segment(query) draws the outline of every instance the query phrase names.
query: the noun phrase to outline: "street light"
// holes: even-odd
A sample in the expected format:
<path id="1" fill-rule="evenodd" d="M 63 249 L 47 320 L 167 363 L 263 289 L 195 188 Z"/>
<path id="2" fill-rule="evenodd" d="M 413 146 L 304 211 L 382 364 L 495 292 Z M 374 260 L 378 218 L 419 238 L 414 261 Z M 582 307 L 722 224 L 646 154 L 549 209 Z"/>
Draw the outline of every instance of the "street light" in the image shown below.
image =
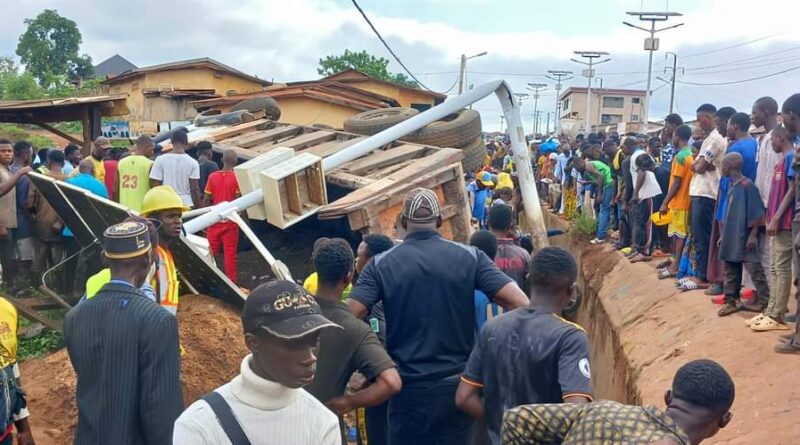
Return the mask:
<path id="1" fill-rule="evenodd" d="M 466 62 L 467 60 L 483 56 L 489 54 L 485 51 L 478 54 L 473 55 L 468 57 L 462 54 L 461 58 L 459 75 L 458 90 L 458 95 L 462 94 L 463 90 L 463 85 L 465 77 L 466 67 Z"/>
<path id="2" fill-rule="evenodd" d="M 556 100 L 556 104 L 554 120 L 554 129 L 557 129 L 558 120 L 560 119 L 560 92 L 562 85 L 562 81 L 569 80 L 573 78 L 571 71 L 561 70 L 548 70 L 548 75 L 546 75 L 547 78 L 555 81 Z"/>
<path id="3" fill-rule="evenodd" d="M 574 54 L 589 60 L 587 63 L 576 59 L 569 59 L 573 62 L 588 66 L 588 69 L 583 69 L 583 75 L 588 78 L 586 103 L 585 126 L 584 131 L 589 132 L 591 131 L 590 120 L 590 107 L 591 95 L 592 79 L 594 76 L 593 66 L 599 64 L 607 62 L 612 59 L 608 58 L 594 63 L 594 59 L 603 57 L 609 55 L 609 53 L 600 51 L 574 51 Z"/>
<path id="4" fill-rule="evenodd" d="M 547 88 L 547 85 L 543 83 L 528 83 L 528 89 L 533 92 L 534 104 L 534 119 L 533 134 L 535 138 L 538 131 L 538 124 L 539 120 L 538 109 L 538 100 L 540 96 L 539 93 Z"/>
<path id="5" fill-rule="evenodd" d="M 644 109 L 643 130 L 647 128 L 649 116 L 649 108 L 651 92 L 653 53 L 659 49 L 659 39 L 655 38 L 655 33 L 670 29 L 676 28 L 683 25 L 683 23 L 678 24 L 659 29 L 654 28 L 656 23 L 666 21 L 671 17 L 678 17 L 683 15 L 681 13 L 673 12 L 627 12 L 626 14 L 632 16 L 637 17 L 642 21 L 648 21 L 652 23 L 649 29 L 632 24 L 628 22 L 622 22 L 627 26 L 635 28 L 649 33 L 650 37 L 645 39 L 644 46 L 644 50 L 649 51 L 648 72 L 646 91 L 646 103 Z"/>

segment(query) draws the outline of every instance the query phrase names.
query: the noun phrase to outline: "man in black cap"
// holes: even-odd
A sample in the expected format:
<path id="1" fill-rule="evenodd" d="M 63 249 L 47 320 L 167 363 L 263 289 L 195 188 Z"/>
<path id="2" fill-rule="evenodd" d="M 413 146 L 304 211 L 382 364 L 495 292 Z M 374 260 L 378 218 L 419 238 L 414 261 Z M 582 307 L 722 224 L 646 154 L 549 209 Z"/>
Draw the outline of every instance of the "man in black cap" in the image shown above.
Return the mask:
<path id="1" fill-rule="evenodd" d="M 140 291 L 150 270 L 153 259 L 151 255 L 152 242 L 146 225 L 135 220 L 110 226 L 104 233 L 104 254 L 111 272 L 111 281 L 104 285 L 95 297 L 73 308 L 64 320 L 64 332 L 67 350 L 78 378 L 77 389 L 78 423 L 74 441 L 75 445 L 109 443 L 124 445 L 153 444 L 171 444 L 173 424 L 183 408 L 180 378 L 179 338 L 176 319 Z"/>
<path id="2" fill-rule="evenodd" d="M 474 290 L 481 290 L 491 299 L 507 309 L 526 306 L 529 300 L 513 280 L 499 270 L 490 258 L 476 248 L 443 239 L 436 230 L 442 223 L 438 199 L 434 191 L 419 188 L 411 191 L 406 198 L 400 223 L 407 233 L 403 243 L 377 256 L 365 267 L 347 301 L 354 314 L 361 319 L 378 301 L 383 301 L 387 327 L 386 348 L 396 362 L 403 382 L 402 391 L 390 399 L 389 414 L 390 443 L 423 445 L 430 444 L 465 444 L 470 430 L 471 419 L 455 407 L 455 391 L 475 340 Z"/>
<path id="3" fill-rule="evenodd" d="M 279 280 L 266 283 L 255 288 L 245 301 L 242 317 L 245 342 L 251 353 L 242 360 L 240 375 L 191 405 L 175 422 L 173 445 L 223 445 L 249 443 L 253 445 L 290 444 L 340 445 L 342 441 L 337 417 L 313 396 L 301 388 L 314 381 L 321 329 L 342 329 L 323 316 L 315 298 L 298 285 L 290 281 Z"/>

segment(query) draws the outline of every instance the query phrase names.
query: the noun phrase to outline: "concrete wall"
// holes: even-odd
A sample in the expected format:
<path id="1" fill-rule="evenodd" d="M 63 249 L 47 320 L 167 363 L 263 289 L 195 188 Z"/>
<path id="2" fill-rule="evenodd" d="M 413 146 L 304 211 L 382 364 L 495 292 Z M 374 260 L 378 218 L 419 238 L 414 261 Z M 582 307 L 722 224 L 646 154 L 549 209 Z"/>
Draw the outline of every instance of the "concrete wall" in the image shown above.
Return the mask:
<path id="1" fill-rule="evenodd" d="M 276 99 L 281 110 L 281 115 L 279 122 L 289 123 L 299 125 L 309 126 L 316 123 L 328 125 L 336 129 L 341 129 L 345 120 L 350 117 L 361 112 L 360 110 L 340 104 L 330 103 L 316 99 L 304 97 L 298 97 L 294 98 L 282 98 Z"/>

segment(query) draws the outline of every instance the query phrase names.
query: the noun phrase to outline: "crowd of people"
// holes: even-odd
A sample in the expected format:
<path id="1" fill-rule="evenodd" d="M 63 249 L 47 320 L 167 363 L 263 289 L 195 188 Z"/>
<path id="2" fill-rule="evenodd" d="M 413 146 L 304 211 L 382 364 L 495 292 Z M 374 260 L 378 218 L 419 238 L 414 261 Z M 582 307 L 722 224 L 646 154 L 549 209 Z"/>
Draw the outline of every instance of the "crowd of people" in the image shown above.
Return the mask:
<path id="1" fill-rule="evenodd" d="M 176 131 L 171 138 L 172 150 L 162 152 L 149 136 L 140 136 L 129 150 L 113 146 L 107 138 L 99 137 L 93 143 L 89 156 L 83 158 L 79 146 L 70 144 L 63 148 L 40 149 L 35 155 L 30 142 L 0 139 L 0 254 L 5 292 L 14 295 L 24 294 L 41 285 L 43 273 L 70 258 L 64 265 L 65 273 L 51 274 L 55 282 L 47 284 L 74 301 L 86 294 L 87 280 L 102 268 L 98 248 L 94 246 L 83 250 L 72 232 L 26 174 L 33 171 L 119 203 L 143 215 L 154 212 L 153 204 L 174 192 L 181 200 L 174 208 L 183 211 L 233 200 L 240 194 L 234 170 L 237 155 L 232 151 L 222 154 L 222 168 L 211 159 L 211 144 L 205 140 L 194 144 L 195 158 L 186 153 L 191 148 L 186 131 Z M 238 280 L 236 254 L 239 242 L 239 228 L 234 222 L 224 221 L 209 228 L 207 236 L 213 256 L 223 255 L 225 273 L 234 283 Z M 63 276 L 72 276 L 75 280 L 64 280 Z M 156 192 L 147 199 L 151 189 Z"/>
<path id="2" fill-rule="evenodd" d="M 800 98 L 799 94 L 787 98 L 779 109 L 777 101 L 770 97 L 758 98 L 749 113 L 705 103 L 697 108 L 695 127 L 688 126 L 676 113 L 667 116 L 662 130 L 652 137 L 631 133 L 624 136 L 599 132 L 539 145 L 535 151 L 541 191 L 555 213 L 571 218 L 577 213 L 596 219 L 596 232 L 592 244 L 604 244 L 615 238 L 614 248 L 622 251 L 631 262 L 650 261 L 661 256 L 656 272 L 660 279 L 675 279 L 675 286 L 683 291 L 702 290 L 720 305 L 718 316 L 726 316 L 741 311 L 754 312 L 745 324 L 754 331 L 792 331 L 787 322 L 795 322 L 794 333 L 782 336 L 775 353 L 800 354 L 800 324 L 796 323 L 797 314 L 789 314 L 788 305 L 792 282 L 797 283 L 800 273 L 797 264 L 800 245 L 800 201 L 795 176 L 800 170 L 800 161 L 795 161 L 795 151 L 800 143 Z"/>
<path id="3" fill-rule="evenodd" d="M 47 150 L 37 163 L 31 149 L 0 139 L 0 199 L 1 247 L 11 253 L 3 261 L 3 275 L 27 261 L 57 263 L 72 251 L 77 252 L 76 286 L 86 274 L 80 300 L 63 321 L 67 351 L 78 378 L 76 444 L 345 444 L 350 437 L 343 417 L 355 411 L 357 441 L 362 444 L 579 444 L 591 440 L 604 443 L 698 444 L 729 424 L 735 392 L 733 380 L 720 365 L 707 359 L 688 362 L 678 370 L 665 398 L 665 409 L 594 400 L 590 346 L 585 330 L 562 315 L 576 296 L 577 264 L 571 253 L 559 248 L 536 249 L 515 221 L 523 206 L 509 145 L 501 140 L 487 147 L 487 166 L 467 185 L 475 228 L 468 245 L 444 239 L 439 233 L 443 215 L 435 191 L 415 188 L 405 197 L 398 228 L 402 241 L 379 234 L 365 235 L 357 246 L 341 238 L 321 238 L 313 245 L 313 273 L 303 285 L 278 279 L 256 286 L 246 299 L 241 315 L 244 341 L 251 353 L 242 359 L 239 375 L 184 409 L 180 379 L 181 348 L 176 317 L 180 287 L 171 248 L 182 233 L 182 214 L 189 209 L 235 199 L 239 192 L 235 177 L 236 153 L 225 151 L 219 165 L 211 158 L 210 143 L 189 144 L 185 131 L 172 135 L 172 151 L 155 156 L 153 140 L 142 135 L 126 156 L 117 149 L 112 157 L 109 140 L 98 138 L 89 157 L 81 159 L 79 150 Z M 720 145 L 712 127 L 702 135 L 670 117 L 660 139 L 587 137 L 587 141 L 562 139 L 554 160 L 549 153 L 537 168 L 542 183 L 560 194 L 551 204 L 558 213 L 598 211 L 597 244 L 605 242 L 614 217 L 621 245 L 629 236 L 632 261 L 651 258 L 654 245 L 675 255 L 657 271 L 663 277 L 678 276 L 683 252 L 694 252 L 694 200 L 687 196 L 696 177 L 719 169 L 731 197 L 719 227 L 725 241 L 718 246 L 732 280 L 741 279 L 743 264 L 762 293 L 765 274 L 755 266 L 765 210 L 756 180 L 746 179 L 751 165 L 739 151 Z M 94 256 L 78 250 L 72 234 L 26 176 L 32 169 L 136 210 L 139 215 L 107 228 Z M 13 355 L 0 365 L 6 390 L 5 445 L 15 427 L 20 444 L 33 445 L 24 395 Z M 206 232 L 213 252 L 225 251 L 225 272 L 235 281 L 237 228 L 221 222 Z M 769 127 L 771 149 L 788 155 L 794 133 Z M 735 113 L 725 133 L 746 141 L 750 125 Z M 652 235 L 652 214 L 671 215 L 668 236 Z M 777 210 L 791 208 L 790 185 L 774 186 L 766 197 L 781 196 Z M 16 331 L 0 335 L 5 350 L 16 349 Z M 15 327 L 16 310 L 0 306 L 0 315 Z M 32 235 L 25 237 L 18 220 L 30 217 Z M 783 125 L 791 125 L 794 108 L 784 105 Z M 714 114 L 703 105 L 701 129 Z M 680 282 L 702 284 L 695 267 L 688 268 L 694 279 Z M 665 161 L 669 163 L 666 186 L 662 184 Z M 773 314 L 766 310 L 753 326 Z M 781 311 L 778 300 L 768 310 Z M 195 150 L 199 161 L 186 153 Z"/>

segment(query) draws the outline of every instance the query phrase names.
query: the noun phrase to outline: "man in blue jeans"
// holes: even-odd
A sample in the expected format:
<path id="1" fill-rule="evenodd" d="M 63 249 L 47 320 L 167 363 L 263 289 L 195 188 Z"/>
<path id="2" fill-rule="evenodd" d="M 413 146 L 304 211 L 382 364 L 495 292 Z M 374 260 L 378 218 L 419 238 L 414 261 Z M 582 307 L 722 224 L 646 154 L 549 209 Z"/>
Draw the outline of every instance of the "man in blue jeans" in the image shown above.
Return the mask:
<path id="1" fill-rule="evenodd" d="M 591 181 L 597 191 L 596 200 L 601 202 L 598 218 L 597 233 L 596 238 L 591 241 L 592 244 L 600 244 L 605 242 L 609 226 L 611 203 L 614 196 L 614 183 L 610 167 L 606 164 L 599 160 L 585 161 L 577 157 L 574 162 L 574 168 Z"/>
<path id="2" fill-rule="evenodd" d="M 699 152 L 692 166 L 694 173 L 690 185 L 691 209 L 691 230 L 696 264 L 695 277 L 687 278 L 682 284 L 682 288 L 686 290 L 702 289 L 708 287 L 707 272 L 709 257 L 709 251 L 716 201 L 720 180 L 721 161 L 727 149 L 727 142 L 717 129 L 715 123 L 716 106 L 709 104 L 703 104 L 697 110 L 696 116 L 698 125 L 706 134 Z"/>
<path id="3" fill-rule="evenodd" d="M 633 181 L 633 193 L 629 204 L 634 246 L 632 253 L 629 258 L 632 262 L 645 261 L 649 259 L 652 252 L 652 230 L 651 215 L 653 211 L 653 199 L 662 193 L 661 189 L 654 174 L 655 162 L 651 156 L 645 152 L 642 141 L 636 140 L 636 144 L 632 147 L 630 159 L 630 170 Z"/>

